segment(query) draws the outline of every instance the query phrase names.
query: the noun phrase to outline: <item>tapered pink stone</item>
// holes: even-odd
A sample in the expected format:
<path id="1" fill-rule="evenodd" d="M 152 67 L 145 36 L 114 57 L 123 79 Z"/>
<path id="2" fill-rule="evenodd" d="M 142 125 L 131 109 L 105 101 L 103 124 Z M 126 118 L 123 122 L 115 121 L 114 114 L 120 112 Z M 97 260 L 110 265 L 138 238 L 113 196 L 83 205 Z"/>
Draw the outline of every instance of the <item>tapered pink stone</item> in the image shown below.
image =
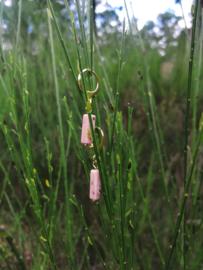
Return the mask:
<path id="1" fill-rule="evenodd" d="M 91 170 L 90 175 L 90 193 L 89 195 L 90 199 L 94 200 L 94 201 L 99 199 L 100 197 L 101 184 L 99 172 L 96 168 L 95 170 Z"/>
<path id="2" fill-rule="evenodd" d="M 84 144 L 92 144 L 92 140 L 89 138 L 88 133 L 88 129 L 90 132 L 92 138 L 92 136 L 89 122 L 88 115 L 89 114 L 84 114 L 83 117 L 82 128 L 81 139 L 81 143 Z M 92 119 L 93 127 L 95 130 L 95 125 L 96 117 L 95 115 L 91 115 Z"/>

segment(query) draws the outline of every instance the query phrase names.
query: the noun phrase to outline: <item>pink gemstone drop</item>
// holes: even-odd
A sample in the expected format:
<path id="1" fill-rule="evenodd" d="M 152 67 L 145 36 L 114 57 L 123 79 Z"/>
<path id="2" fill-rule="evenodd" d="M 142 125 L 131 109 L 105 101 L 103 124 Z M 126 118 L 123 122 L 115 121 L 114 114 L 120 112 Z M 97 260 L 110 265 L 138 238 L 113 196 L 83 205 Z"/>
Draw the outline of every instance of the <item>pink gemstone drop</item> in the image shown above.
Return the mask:
<path id="1" fill-rule="evenodd" d="M 88 116 L 88 114 L 84 114 L 83 117 L 82 128 L 81 139 L 81 143 L 84 144 L 92 144 L 92 139 L 91 141 L 90 137 L 91 136 L 92 137 L 89 121 Z M 95 129 L 95 125 L 96 117 L 95 115 L 91 115 L 93 124 L 93 128 Z M 89 137 L 88 134 L 88 129 L 90 133 L 90 134 L 91 135 Z"/>
<path id="2" fill-rule="evenodd" d="M 89 195 L 90 199 L 94 200 L 98 200 L 100 198 L 101 182 L 99 172 L 97 169 L 93 169 L 92 171 L 91 169 L 90 176 L 90 193 Z"/>

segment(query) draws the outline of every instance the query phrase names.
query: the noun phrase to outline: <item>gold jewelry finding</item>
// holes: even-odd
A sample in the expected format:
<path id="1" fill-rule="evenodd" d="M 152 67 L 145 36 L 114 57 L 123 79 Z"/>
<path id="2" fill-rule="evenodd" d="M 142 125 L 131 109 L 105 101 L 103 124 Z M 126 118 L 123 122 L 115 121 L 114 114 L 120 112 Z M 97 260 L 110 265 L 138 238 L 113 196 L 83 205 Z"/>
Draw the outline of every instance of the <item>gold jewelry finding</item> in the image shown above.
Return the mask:
<path id="1" fill-rule="evenodd" d="M 87 93 L 89 98 L 90 99 L 98 93 L 100 88 L 100 83 L 98 75 L 93 71 L 92 72 L 95 76 L 97 82 L 96 89 L 93 91 L 89 91 L 88 89 Z M 82 84 L 82 80 L 81 73 L 79 73 L 78 78 L 78 84 L 81 91 L 83 91 Z M 87 72 L 91 72 L 91 70 L 89 69 L 85 69 L 81 72 L 83 73 Z"/>

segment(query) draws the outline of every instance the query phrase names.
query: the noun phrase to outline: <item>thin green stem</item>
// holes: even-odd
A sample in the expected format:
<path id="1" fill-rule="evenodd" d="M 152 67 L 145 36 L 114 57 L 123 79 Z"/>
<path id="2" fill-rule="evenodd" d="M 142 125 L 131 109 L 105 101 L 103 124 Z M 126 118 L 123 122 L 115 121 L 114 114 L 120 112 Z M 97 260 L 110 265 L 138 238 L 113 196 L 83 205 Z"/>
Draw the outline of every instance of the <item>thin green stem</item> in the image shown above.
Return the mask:
<path id="1" fill-rule="evenodd" d="M 189 62 L 188 77 L 187 96 L 186 105 L 185 124 L 185 135 L 184 160 L 184 187 L 186 187 L 187 183 L 186 184 L 187 172 L 187 159 L 188 147 L 189 127 L 190 104 L 191 96 L 192 75 L 193 67 L 193 62 L 195 46 L 195 40 L 196 24 L 198 9 L 199 0 L 195 0 L 195 10 L 193 19 L 192 34 L 190 50 L 190 57 Z M 184 270 L 186 269 L 186 212 L 184 212 L 183 227 L 182 235 L 183 253 L 183 262 Z"/>
<path id="2" fill-rule="evenodd" d="M 58 114 L 59 128 L 60 132 L 61 148 L 63 166 L 64 178 L 65 193 L 66 199 L 66 218 L 67 232 L 69 241 L 69 247 L 71 259 L 73 260 L 73 250 L 72 239 L 72 235 L 71 231 L 72 231 L 71 225 L 70 212 L 70 207 L 69 198 L 68 187 L 67 168 L 66 164 L 65 147 L 64 142 L 63 127 L 62 122 L 61 109 L 60 98 L 58 86 L 58 81 L 56 75 L 56 70 L 55 55 L 53 41 L 52 29 L 50 20 L 51 20 L 49 16 L 48 17 L 49 32 L 50 38 L 51 51 L 52 61 L 53 74 L 54 78 L 55 90 L 57 104 Z"/>

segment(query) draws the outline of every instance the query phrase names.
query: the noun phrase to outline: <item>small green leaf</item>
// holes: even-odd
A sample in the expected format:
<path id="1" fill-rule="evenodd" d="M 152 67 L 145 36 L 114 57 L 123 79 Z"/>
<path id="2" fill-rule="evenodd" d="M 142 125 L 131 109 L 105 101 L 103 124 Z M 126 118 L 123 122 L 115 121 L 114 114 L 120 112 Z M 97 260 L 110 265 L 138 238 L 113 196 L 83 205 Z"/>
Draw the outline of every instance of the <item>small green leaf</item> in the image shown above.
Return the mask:
<path id="1" fill-rule="evenodd" d="M 202 113 L 199 123 L 199 127 L 200 131 L 201 131 L 203 124 L 203 113 Z"/>
<path id="2" fill-rule="evenodd" d="M 122 112 L 122 110 L 118 115 L 119 122 L 121 120 Z"/>
<path id="3" fill-rule="evenodd" d="M 130 182 L 128 180 L 127 185 L 127 187 L 130 191 L 131 187 Z"/>
<path id="4" fill-rule="evenodd" d="M 77 68 L 79 73 L 81 73 L 79 62 L 77 59 Z"/>
<path id="5" fill-rule="evenodd" d="M 50 188 L 49 180 L 45 179 L 47 180 L 45 180 L 46 186 Z"/>
<path id="6" fill-rule="evenodd" d="M 45 195 L 42 196 L 42 197 L 47 200 L 49 201 L 49 198 Z"/>
<path id="7" fill-rule="evenodd" d="M 109 127 L 109 123 L 107 119 L 106 118 L 106 122 Z"/>
<path id="8" fill-rule="evenodd" d="M 116 177 L 119 182 L 119 171 L 117 171 Z"/>
<path id="9" fill-rule="evenodd" d="M 128 209 L 130 210 L 125 214 L 125 218 L 126 217 L 130 214 L 132 209 Z"/>
<path id="10" fill-rule="evenodd" d="M 5 132 L 7 135 L 7 127 L 8 126 L 4 125 Z"/>
<path id="11" fill-rule="evenodd" d="M 50 18 L 53 19 L 51 12 L 49 8 L 47 8 L 47 13 Z"/>
<path id="12" fill-rule="evenodd" d="M 120 156 L 118 155 L 117 154 L 116 159 L 118 163 L 119 165 L 120 163 Z"/>
<path id="13" fill-rule="evenodd" d="M 47 241 L 44 237 L 40 236 L 40 239 L 44 241 L 45 243 Z"/>
<path id="14" fill-rule="evenodd" d="M 132 180 L 132 176 L 129 172 L 128 176 L 129 180 Z"/>
<path id="15" fill-rule="evenodd" d="M 92 137 L 89 129 L 87 129 L 88 137 L 91 141 L 92 139 Z"/>
<path id="16" fill-rule="evenodd" d="M 92 245 L 93 245 L 89 236 L 88 237 L 88 242 Z"/>
<path id="17" fill-rule="evenodd" d="M 37 171 L 34 167 L 33 172 L 34 176 L 37 172 Z"/>
<path id="18" fill-rule="evenodd" d="M 10 98 L 11 102 L 14 104 L 16 104 L 14 99 L 12 98 Z"/>
<path id="19" fill-rule="evenodd" d="M 115 106 L 112 104 L 110 104 L 110 107 L 112 111 L 115 111 Z"/>
<path id="20" fill-rule="evenodd" d="M 72 22 L 74 22 L 74 16 L 72 11 L 71 10 L 70 14 Z"/>
<path id="21" fill-rule="evenodd" d="M 132 226 L 132 221 L 130 219 L 129 222 L 130 226 L 134 229 L 133 224 Z"/>
<path id="22" fill-rule="evenodd" d="M 75 206 L 76 204 L 72 199 L 69 199 Z"/>
<path id="23" fill-rule="evenodd" d="M 127 139 L 128 137 L 128 135 L 126 131 L 124 131 L 124 133 L 126 137 Z"/>
<path id="24" fill-rule="evenodd" d="M 83 162 L 82 158 L 78 155 L 77 156 L 81 162 Z"/>
<path id="25" fill-rule="evenodd" d="M 86 106 L 88 114 L 89 113 L 92 111 L 91 105 L 89 101 L 87 101 Z"/>

